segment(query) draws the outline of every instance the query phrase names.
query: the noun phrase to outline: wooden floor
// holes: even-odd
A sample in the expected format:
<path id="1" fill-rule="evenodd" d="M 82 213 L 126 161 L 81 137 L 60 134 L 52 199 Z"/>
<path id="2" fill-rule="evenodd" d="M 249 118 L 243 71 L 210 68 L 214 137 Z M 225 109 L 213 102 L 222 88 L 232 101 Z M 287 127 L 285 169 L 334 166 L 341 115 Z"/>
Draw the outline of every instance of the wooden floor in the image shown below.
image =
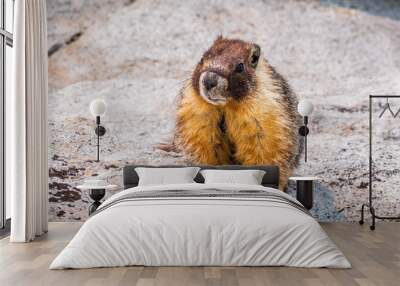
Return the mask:
<path id="1" fill-rule="evenodd" d="M 324 228 L 351 262 L 354 268 L 348 270 L 334 269 L 311 269 L 280 267 L 132 267 L 77 270 L 48 270 L 48 266 L 81 226 L 81 223 L 50 223 L 49 233 L 44 237 L 32 243 L 26 244 L 10 244 L 7 238 L 0 241 L 0 285 L 5 286 L 30 285 L 28 286 L 41 285 L 69 286 L 80 285 L 138 285 L 142 286 L 163 285 L 171 286 L 188 285 L 225 285 L 229 286 L 240 285 L 250 286 L 273 285 L 347 285 L 380 285 L 385 286 L 400 285 L 400 223 L 386 223 L 378 224 L 376 232 L 371 232 L 366 225 L 333 223 L 323 225 Z"/>

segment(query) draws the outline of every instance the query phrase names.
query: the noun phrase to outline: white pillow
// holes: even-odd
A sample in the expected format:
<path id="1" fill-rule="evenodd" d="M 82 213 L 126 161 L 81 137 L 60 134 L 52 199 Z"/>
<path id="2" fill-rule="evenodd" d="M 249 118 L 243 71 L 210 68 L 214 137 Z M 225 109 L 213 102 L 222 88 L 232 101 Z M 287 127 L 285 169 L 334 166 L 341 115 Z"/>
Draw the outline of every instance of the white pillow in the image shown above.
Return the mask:
<path id="1" fill-rule="evenodd" d="M 197 167 L 165 168 L 156 168 L 136 167 L 135 170 L 139 176 L 139 180 L 138 185 L 140 186 L 155 185 L 172 184 L 176 184 L 195 183 L 194 179 L 201 168 Z"/>
<path id="2" fill-rule="evenodd" d="M 200 172 L 205 180 L 205 184 L 216 183 L 229 183 L 244 184 L 257 185 L 261 185 L 264 176 L 266 172 L 261 170 L 224 170 L 206 169 L 201 171 Z"/>

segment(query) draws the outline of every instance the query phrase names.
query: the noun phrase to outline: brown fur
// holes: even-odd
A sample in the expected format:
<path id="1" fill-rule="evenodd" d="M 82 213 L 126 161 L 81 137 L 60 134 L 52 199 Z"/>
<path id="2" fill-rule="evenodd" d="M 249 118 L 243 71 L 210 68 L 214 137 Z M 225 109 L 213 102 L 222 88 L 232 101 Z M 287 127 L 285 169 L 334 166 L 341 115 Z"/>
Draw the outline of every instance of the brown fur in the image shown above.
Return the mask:
<path id="1" fill-rule="evenodd" d="M 283 190 L 291 173 L 297 162 L 300 149 L 298 130 L 300 119 L 296 111 L 297 103 L 296 97 L 283 77 L 276 72 L 265 59 L 260 59 L 257 66 L 253 69 L 250 63 L 254 45 L 240 40 L 230 40 L 220 37 L 205 54 L 193 73 L 192 78 L 182 89 L 177 113 L 174 146 L 183 151 L 187 158 L 195 164 L 206 164 L 215 165 L 230 164 L 259 165 L 263 164 L 278 165 L 280 169 L 280 188 Z M 219 106 L 208 103 L 199 94 L 199 75 L 206 70 L 212 70 L 228 79 L 229 85 L 227 91 L 229 99 L 225 105 Z M 232 71 L 239 62 L 244 62 L 245 70 L 239 74 Z"/>

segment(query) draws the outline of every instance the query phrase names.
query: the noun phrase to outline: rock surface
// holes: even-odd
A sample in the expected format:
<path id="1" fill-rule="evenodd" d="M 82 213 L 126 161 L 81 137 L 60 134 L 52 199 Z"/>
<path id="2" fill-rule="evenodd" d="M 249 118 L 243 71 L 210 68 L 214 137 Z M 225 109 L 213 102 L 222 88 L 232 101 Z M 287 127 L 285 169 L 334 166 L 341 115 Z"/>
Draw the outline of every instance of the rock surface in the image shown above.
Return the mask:
<path id="1" fill-rule="evenodd" d="M 368 94 L 400 94 L 400 3 L 396 1 L 338 1 L 333 0 L 275 1 L 271 0 L 195 1 L 177 1 L 49 0 L 48 9 L 49 64 L 50 188 L 50 219 L 54 221 L 83 220 L 87 218 L 88 194 L 75 188 L 86 178 L 93 177 L 107 178 L 109 182 L 121 185 L 121 168 L 128 163 L 165 164 L 185 162 L 183 157 L 153 149 L 154 145 L 171 137 L 174 124 L 175 98 L 184 81 L 188 77 L 202 54 L 219 34 L 257 42 L 268 59 L 289 82 L 299 97 L 311 99 L 316 106 L 310 121 L 309 160 L 307 164 L 301 163 L 296 173 L 321 177 L 317 185 L 314 215 L 322 220 L 336 220 L 355 221 L 359 219 L 360 203 L 366 202 L 368 193 Z M 375 103 L 374 116 L 375 205 L 379 212 L 392 215 L 400 211 L 400 192 L 396 187 L 400 182 L 398 154 L 400 154 L 398 118 L 377 118 L 384 101 Z M 89 102 L 96 98 L 104 98 L 108 103 L 106 115 L 101 120 L 108 131 L 101 141 L 101 163 L 94 162 L 96 149 L 94 121 L 89 112 Z M 391 100 L 395 112 L 400 108 L 400 100 Z M 294 193 L 292 183 L 290 192 Z"/>

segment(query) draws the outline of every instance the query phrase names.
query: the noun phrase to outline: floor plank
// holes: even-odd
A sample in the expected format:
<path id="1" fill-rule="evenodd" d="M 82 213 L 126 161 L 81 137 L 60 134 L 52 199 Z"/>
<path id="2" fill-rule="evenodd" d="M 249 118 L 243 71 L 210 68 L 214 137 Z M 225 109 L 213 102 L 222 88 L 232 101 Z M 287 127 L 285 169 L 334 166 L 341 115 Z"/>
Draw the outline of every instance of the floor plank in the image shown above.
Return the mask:
<path id="1" fill-rule="evenodd" d="M 360 226 L 356 224 L 332 223 L 322 225 L 331 238 L 345 254 L 352 264 L 353 268 L 348 270 L 338 269 L 314 269 L 279 267 L 129 267 L 76 270 L 62 270 L 52 271 L 48 270 L 48 266 L 58 253 L 63 249 L 80 227 L 82 223 L 50 223 L 49 233 L 29 244 L 10 244 L 7 238 L 0 240 L 0 285 L 5 286 L 30 285 L 54 285 L 61 286 L 82 285 L 86 286 L 97 285 L 176 286 L 184 285 L 203 286 L 213 286 L 220 285 L 235 286 L 297 285 L 312 286 L 316 285 L 381 286 L 399 285 L 398 276 L 400 272 L 400 223 L 379 223 L 375 232 L 370 231 L 367 226 Z"/>

